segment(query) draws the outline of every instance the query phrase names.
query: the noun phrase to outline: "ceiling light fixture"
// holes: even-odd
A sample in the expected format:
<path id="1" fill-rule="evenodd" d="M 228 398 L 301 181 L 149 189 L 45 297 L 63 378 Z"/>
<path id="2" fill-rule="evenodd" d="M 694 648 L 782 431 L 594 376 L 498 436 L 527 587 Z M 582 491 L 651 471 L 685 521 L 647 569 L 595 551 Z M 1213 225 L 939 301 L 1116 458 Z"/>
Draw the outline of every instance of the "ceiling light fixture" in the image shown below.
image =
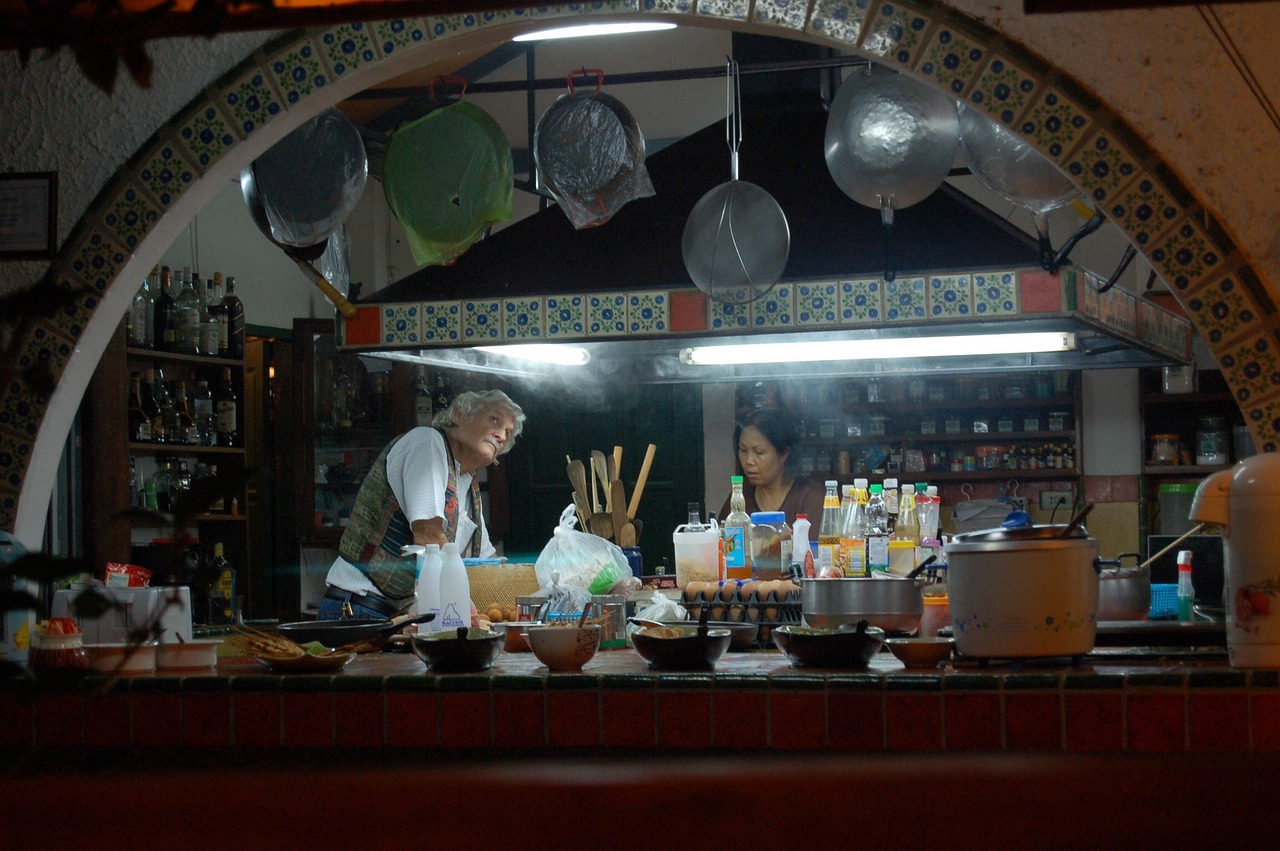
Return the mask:
<path id="1" fill-rule="evenodd" d="M 502 346 L 476 346 L 475 350 L 491 354 L 517 359 L 561 366 L 583 366 L 590 361 L 590 353 L 585 349 L 573 346 L 553 344 L 514 344 Z"/>
<path id="2" fill-rule="evenodd" d="M 1074 332 L 1048 332 L 962 335 L 884 339 L 839 340 L 690 347 L 683 350 L 680 356 L 681 363 L 698 366 L 942 357 L 1057 352 L 1073 351 L 1077 346 Z"/>
<path id="3" fill-rule="evenodd" d="M 542 30 L 521 34 L 512 39 L 516 42 L 522 42 L 610 35 L 666 30 L 675 28 L 676 24 L 668 22 L 603 23 L 574 25 Z"/>

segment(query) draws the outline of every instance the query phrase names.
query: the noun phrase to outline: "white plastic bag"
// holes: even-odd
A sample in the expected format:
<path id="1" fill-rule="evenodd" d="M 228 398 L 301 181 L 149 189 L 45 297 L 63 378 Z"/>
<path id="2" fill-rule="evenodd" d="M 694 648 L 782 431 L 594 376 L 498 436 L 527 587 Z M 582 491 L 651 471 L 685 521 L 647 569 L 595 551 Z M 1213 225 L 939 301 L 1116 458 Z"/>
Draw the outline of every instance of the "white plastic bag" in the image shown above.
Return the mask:
<path id="1" fill-rule="evenodd" d="M 604 538 L 577 530 L 576 507 L 570 504 L 563 512 L 551 539 L 541 552 L 535 564 L 535 574 L 540 587 L 547 588 L 552 582 L 552 573 L 558 573 L 560 585 L 586 589 L 591 595 L 606 594 L 621 580 L 631 575 L 630 567 L 625 555 L 619 547 Z"/>
<path id="2" fill-rule="evenodd" d="M 643 607 L 637 604 L 636 618 L 661 622 L 670 622 L 688 620 L 688 614 L 683 606 L 676 601 L 666 596 L 659 590 L 655 589 L 652 594 L 651 601 Z M 628 640 L 635 631 L 644 627 L 628 622 L 626 633 Z"/>

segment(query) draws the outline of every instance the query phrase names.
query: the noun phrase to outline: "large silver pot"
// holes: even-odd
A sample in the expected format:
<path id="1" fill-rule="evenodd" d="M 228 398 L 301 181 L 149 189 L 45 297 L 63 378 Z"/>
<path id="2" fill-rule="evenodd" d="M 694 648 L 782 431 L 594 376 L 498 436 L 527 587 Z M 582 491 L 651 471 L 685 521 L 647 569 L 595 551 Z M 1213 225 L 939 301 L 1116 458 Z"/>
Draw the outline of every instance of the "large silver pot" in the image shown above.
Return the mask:
<path id="1" fill-rule="evenodd" d="M 862 620 L 887 632 L 910 633 L 917 629 L 923 612 L 923 597 L 921 585 L 915 580 L 902 577 L 886 577 L 803 579 L 801 595 L 803 619 L 808 626 L 818 628 L 833 628 L 855 624 Z"/>

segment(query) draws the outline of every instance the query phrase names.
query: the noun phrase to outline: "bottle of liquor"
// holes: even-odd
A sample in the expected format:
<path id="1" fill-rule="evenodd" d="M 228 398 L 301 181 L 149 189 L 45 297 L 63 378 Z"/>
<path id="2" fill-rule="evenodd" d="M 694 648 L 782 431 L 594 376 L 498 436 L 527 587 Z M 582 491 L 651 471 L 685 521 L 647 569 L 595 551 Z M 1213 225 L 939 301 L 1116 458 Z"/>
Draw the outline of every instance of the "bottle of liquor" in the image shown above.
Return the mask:
<path id="1" fill-rule="evenodd" d="M 238 419 L 238 400 L 231 379 L 231 368 L 224 368 L 222 378 L 214 395 L 214 404 L 216 420 L 216 445 L 224 447 L 233 447 L 239 444 Z"/>
<path id="2" fill-rule="evenodd" d="M 216 445 L 216 423 L 213 396 L 207 380 L 200 379 L 197 383 L 195 392 L 192 402 L 192 416 L 196 424 L 199 444 L 206 446 Z"/>
<path id="3" fill-rule="evenodd" d="M 155 369 L 148 368 L 144 371 L 143 380 L 140 387 L 141 397 L 141 405 L 143 412 L 147 419 L 147 440 L 155 442 L 155 436 L 152 430 L 152 424 L 158 411 L 158 407 L 155 395 Z"/>
<path id="4" fill-rule="evenodd" d="M 127 337 L 129 346 L 144 347 L 149 346 L 150 328 L 147 318 L 148 305 L 150 301 L 150 288 L 148 279 L 144 279 L 139 289 L 132 300 L 127 320 Z"/>
<path id="5" fill-rule="evenodd" d="M 160 289 L 156 297 L 153 326 L 154 348 L 163 351 L 175 351 L 177 343 L 177 305 L 171 291 L 171 271 L 167 265 L 161 267 L 160 280 Z"/>
<path id="6" fill-rule="evenodd" d="M 235 278 L 228 276 L 226 280 L 226 294 L 222 300 L 221 306 L 226 325 L 226 349 L 222 350 L 220 333 L 220 354 L 233 359 L 243 359 L 245 352 L 245 318 L 243 304 L 235 294 Z"/>
<path id="7" fill-rule="evenodd" d="M 154 372 L 153 393 L 155 404 L 151 417 L 152 435 L 153 442 L 162 443 L 170 442 L 167 429 L 172 408 L 172 404 L 161 368 L 156 368 Z"/>
<path id="8" fill-rule="evenodd" d="M 131 457 L 129 460 L 129 503 L 130 507 L 140 508 L 144 507 L 143 502 L 143 491 L 140 484 L 140 480 L 136 465 L 135 459 Z"/>
<path id="9" fill-rule="evenodd" d="M 225 557 L 223 543 L 218 542 L 213 545 L 213 555 L 208 564 L 209 572 L 214 578 L 213 583 L 209 589 L 209 623 L 228 624 L 235 622 L 234 604 L 235 600 L 235 570 Z"/>
<path id="10" fill-rule="evenodd" d="M 200 300 L 197 292 L 198 280 L 198 273 L 189 273 L 185 269 L 183 279 L 175 300 L 177 308 L 177 350 L 182 353 L 197 354 L 200 350 Z"/>
<path id="11" fill-rule="evenodd" d="M 155 320 L 154 315 L 156 302 L 160 292 L 161 268 L 155 265 L 147 280 L 148 287 L 145 320 L 146 345 L 152 349 L 158 345 L 155 337 Z"/>
<path id="12" fill-rule="evenodd" d="M 190 407 L 187 395 L 185 382 L 180 381 L 176 383 L 175 396 L 175 408 L 177 413 L 178 433 L 178 439 L 174 441 L 189 445 L 198 445 L 200 441 L 199 431 Z"/>
<path id="13" fill-rule="evenodd" d="M 225 497 L 220 493 L 210 502 L 209 511 L 212 513 L 221 513 L 225 512 Z M 217 465 L 210 465 L 208 469 L 208 475 L 212 478 L 216 480 L 218 476 L 218 469 Z"/>
<path id="14" fill-rule="evenodd" d="M 442 411 L 448 408 L 452 401 L 453 393 L 449 379 L 444 373 L 437 373 L 433 398 L 433 409 L 437 412 Z"/>
<path id="15" fill-rule="evenodd" d="M 724 528 L 725 568 L 726 578 L 744 580 L 752 578 L 752 567 L 749 551 L 751 520 L 746 510 L 745 498 L 743 492 L 743 476 L 731 476 L 730 512 L 724 517 Z"/>
<path id="16" fill-rule="evenodd" d="M 427 385 L 425 367 L 419 365 L 416 369 L 414 393 L 414 426 L 430 426 L 433 414 L 432 394 Z"/>
<path id="17" fill-rule="evenodd" d="M 128 425 L 130 442 L 151 442 L 151 427 L 150 418 L 144 409 L 141 385 L 141 374 L 134 371 L 131 376 L 130 396 L 128 403 Z"/>
<path id="18" fill-rule="evenodd" d="M 214 308 L 215 288 L 213 279 L 207 279 L 200 295 L 199 334 L 199 354 L 215 356 L 219 354 L 219 322 Z"/>

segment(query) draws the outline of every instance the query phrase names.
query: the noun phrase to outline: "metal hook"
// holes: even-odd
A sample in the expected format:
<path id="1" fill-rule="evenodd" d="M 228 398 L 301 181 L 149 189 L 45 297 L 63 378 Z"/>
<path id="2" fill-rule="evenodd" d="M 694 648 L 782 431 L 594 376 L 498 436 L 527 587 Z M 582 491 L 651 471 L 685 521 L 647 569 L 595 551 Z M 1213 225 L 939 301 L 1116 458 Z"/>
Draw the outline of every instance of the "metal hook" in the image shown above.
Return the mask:
<path id="1" fill-rule="evenodd" d="M 963 483 L 961 486 L 961 491 L 965 496 L 967 502 L 972 499 L 973 488 L 972 484 L 968 483 Z"/>

